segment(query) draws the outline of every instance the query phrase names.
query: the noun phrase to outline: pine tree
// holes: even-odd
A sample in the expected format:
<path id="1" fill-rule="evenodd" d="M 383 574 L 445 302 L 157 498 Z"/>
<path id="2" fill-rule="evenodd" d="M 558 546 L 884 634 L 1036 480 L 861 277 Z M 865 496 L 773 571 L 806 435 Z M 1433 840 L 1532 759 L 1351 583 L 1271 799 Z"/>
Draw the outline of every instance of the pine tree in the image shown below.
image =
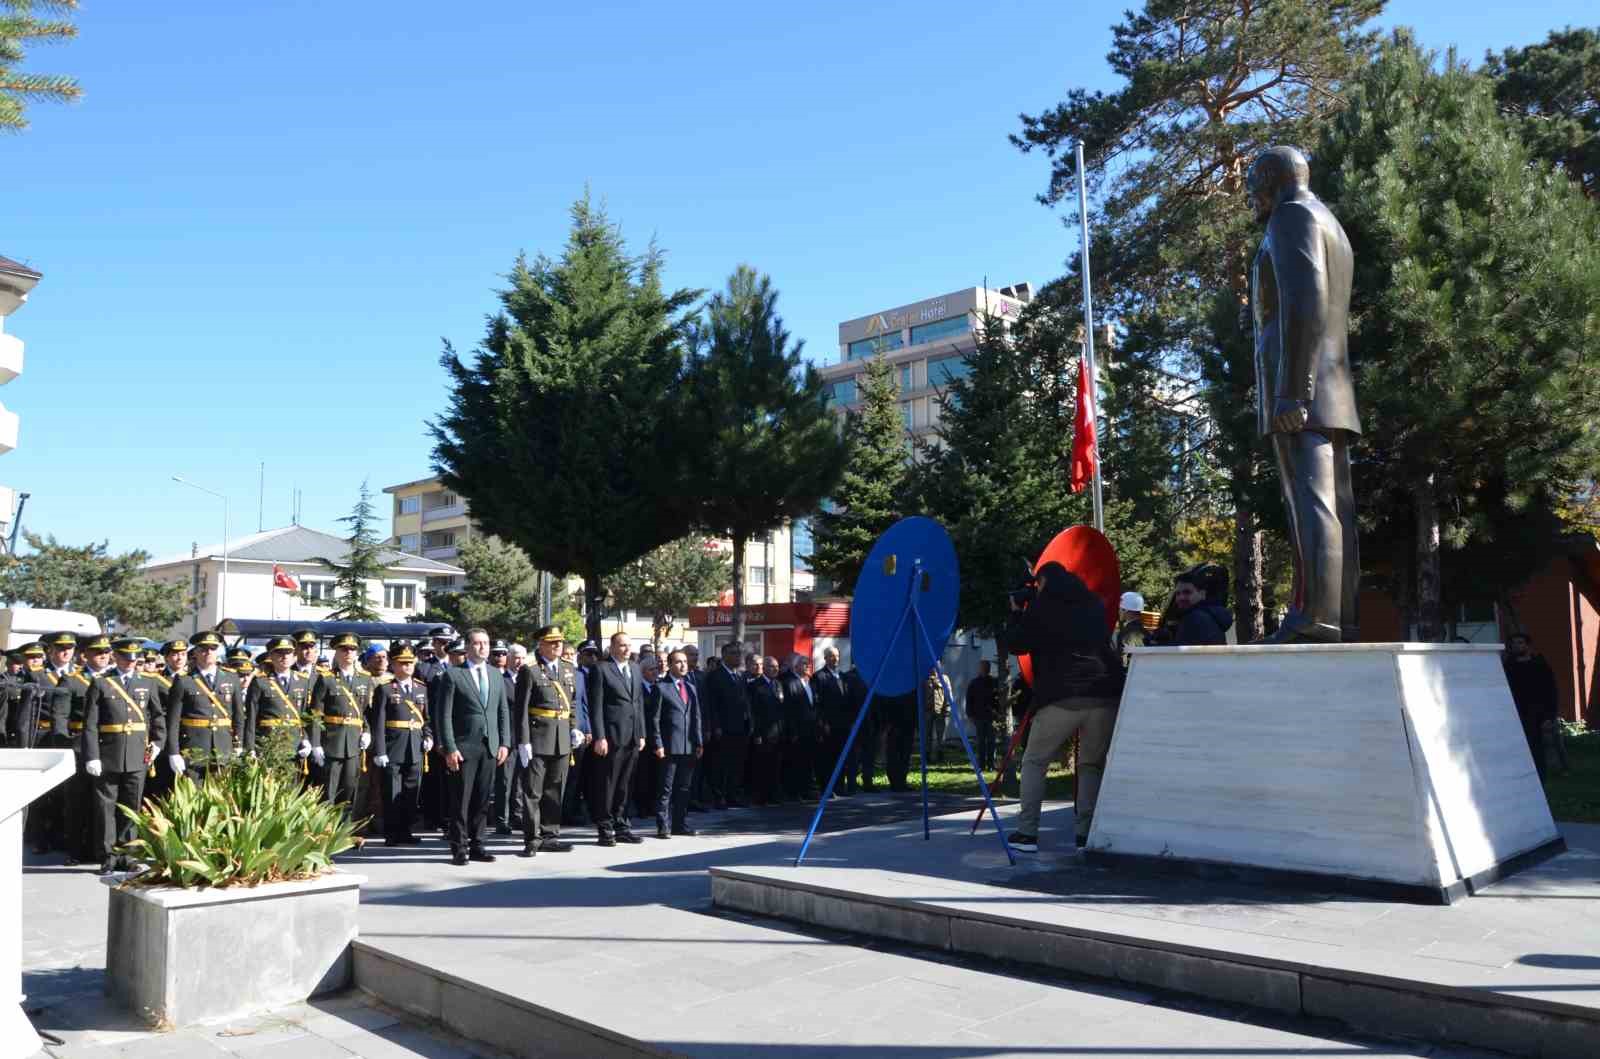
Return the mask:
<path id="1" fill-rule="evenodd" d="M 1363 68 L 1374 40 L 1364 26 L 1383 9 L 1383 0 L 1148 0 L 1116 26 L 1108 63 L 1125 84 L 1110 94 L 1073 89 L 1063 103 L 1024 120 L 1014 142 L 1023 151 L 1043 150 L 1052 165 L 1044 203 L 1056 204 L 1077 192 L 1073 144 L 1083 142 L 1089 183 L 1103 198 L 1093 217 L 1096 303 L 1124 325 L 1124 362 L 1200 390 L 1212 421 L 1205 457 L 1221 475 L 1224 505 L 1234 520 L 1235 611 L 1241 640 L 1262 632 L 1263 531 L 1282 522 L 1266 448 L 1256 434 L 1249 396 L 1255 380 L 1250 330 L 1242 322 L 1249 298 L 1248 267 L 1258 239 L 1242 200 L 1245 172 L 1255 152 L 1273 143 L 1309 143 L 1340 104 L 1340 86 Z M 1124 404 L 1116 420 L 1145 424 L 1161 415 L 1160 389 L 1153 383 L 1131 389 L 1123 372 Z M 1069 272 L 1063 304 L 1076 300 L 1080 269 Z M 1160 516 L 1141 499 L 1141 512 Z M 1108 470 L 1116 458 L 1107 446 Z"/>
<path id="2" fill-rule="evenodd" d="M 651 616 L 654 644 L 659 648 L 662 637 L 677 619 L 686 615 L 690 606 L 714 601 L 731 576 L 730 563 L 715 550 L 708 550 L 705 536 L 694 534 L 671 542 L 624 566 L 612 579 L 616 605 Z M 742 630 L 735 638 L 742 641 Z"/>
<path id="3" fill-rule="evenodd" d="M 1502 111 L 1513 117 L 1516 130 L 1533 155 L 1556 166 L 1579 185 L 1590 199 L 1600 198 L 1600 29 L 1568 28 L 1551 32 L 1543 43 L 1487 55 L 1484 69 L 1495 81 L 1495 97 Z"/>
<path id="4" fill-rule="evenodd" d="M 350 535 L 344 539 L 348 549 L 342 562 L 324 556 L 314 559 L 335 574 L 335 606 L 328 616 L 328 620 L 377 621 L 381 616 L 369 596 L 369 584 L 375 580 L 381 584 L 385 571 L 383 542 L 376 531 L 376 518 L 367 481 L 363 481 L 358 500 L 350 514 L 338 520 L 350 528 Z"/>
<path id="5" fill-rule="evenodd" d="M 588 636 L 599 640 L 606 575 L 691 528 L 691 512 L 676 499 L 694 486 L 666 472 L 680 465 L 659 455 L 684 451 L 684 430 L 697 413 L 679 398 L 690 307 L 700 295 L 694 290 L 662 291 L 662 254 L 652 245 L 641 257 L 630 256 L 619 229 L 586 197 L 573 205 L 570 237 L 560 260 L 518 258 L 501 297 L 502 312 L 493 317 L 470 365 L 447 344 L 441 361 L 454 386 L 449 410 L 432 425 L 435 467 L 447 485 L 469 500 L 475 518 L 487 531 L 519 546 L 540 569 L 575 572 L 585 583 Z"/>
<path id="6" fill-rule="evenodd" d="M 813 520 L 814 547 L 809 562 L 815 573 L 843 594 L 852 591 L 865 558 L 879 536 L 902 517 L 916 510 L 909 488 L 909 451 L 898 389 L 891 366 L 881 355 L 872 358 L 858 379 L 859 409 L 848 414 L 844 431 L 845 453 L 840 481 Z"/>
<path id="7" fill-rule="evenodd" d="M 32 43 L 48 43 L 75 38 L 77 27 L 64 19 L 43 20 L 38 14 L 67 14 L 77 9 L 77 0 L 0 0 L 0 130 L 21 131 L 27 128 L 26 107 L 31 102 L 69 102 L 78 100 L 82 92 L 75 80 L 65 76 L 26 73 L 16 68 L 25 60 L 27 46 Z"/>
<path id="8" fill-rule="evenodd" d="M 84 546 L 65 546 L 52 537 L 27 532 L 23 535 L 28 551 L 0 559 L 0 596 L 10 605 L 77 611 L 95 616 L 107 629 L 114 621 L 122 632 L 159 634 L 179 621 L 190 603 L 182 586 L 142 580 L 139 571 L 151 556 L 140 549 L 112 556 L 105 541 Z"/>
<path id="9" fill-rule="evenodd" d="M 1320 142 L 1314 182 L 1349 233 L 1357 262 L 1351 316 L 1364 427 L 1355 480 L 1365 515 L 1380 524 L 1363 549 L 1396 570 L 1404 609 L 1413 615 L 1424 640 L 1441 638 L 1447 554 L 1492 541 L 1494 561 L 1508 577 L 1525 576 L 1547 555 L 1550 541 L 1540 519 L 1600 470 L 1600 438 L 1591 425 L 1600 392 L 1600 368 L 1592 354 L 1600 335 L 1600 207 L 1572 181 L 1534 160 L 1495 104 L 1493 82 L 1449 56 L 1441 64 L 1402 31 L 1388 41 Z"/>
<path id="10" fill-rule="evenodd" d="M 691 443 L 679 451 L 693 465 L 686 473 L 696 484 L 684 497 L 692 502 L 695 523 L 711 533 L 733 539 L 733 637 L 741 643 L 744 635 L 743 584 L 746 545 L 752 537 L 812 512 L 840 479 L 845 448 L 820 375 L 801 359 L 803 342 L 792 342 L 776 309 L 777 293 L 768 277 L 743 264 L 729 277 L 726 289 L 711 296 L 697 331 L 697 351 L 689 366 L 686 391 L 689 404 L 701 413 Z"/>

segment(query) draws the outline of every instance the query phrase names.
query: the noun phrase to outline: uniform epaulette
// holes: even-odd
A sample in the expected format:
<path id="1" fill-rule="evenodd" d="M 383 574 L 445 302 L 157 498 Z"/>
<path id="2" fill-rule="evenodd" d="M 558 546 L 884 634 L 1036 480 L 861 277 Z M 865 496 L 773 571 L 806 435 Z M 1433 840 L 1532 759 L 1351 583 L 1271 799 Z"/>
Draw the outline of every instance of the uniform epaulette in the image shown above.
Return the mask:
<path id="1" fill-rule="evenodd" d="M 391 682 L 394 680 L 393 674 L 385 673 L 373 678 L 375 686 L 382 686 Z"/>
<path id="2" fill-rule="evenodd" d="M 320 665 L 316 665 L 314 669 L 315 674 L 321 676 L 333 676 L 334 672 L 331 668 Z"/>
<path id="3" fill-rule="evenodd" d="M 146 675 L 156 680 L 164 688 L 171 688 L 171 682 L 160 673 L 149 673 L 144 675 Z"/>
<path id="4" fill-rule="evenodd" d="M 85 687 L 91 685 L 91 679 L 85 675 L 83 671 L 74 669 L 69 675 L 75 677 L 81 681 Z"/>

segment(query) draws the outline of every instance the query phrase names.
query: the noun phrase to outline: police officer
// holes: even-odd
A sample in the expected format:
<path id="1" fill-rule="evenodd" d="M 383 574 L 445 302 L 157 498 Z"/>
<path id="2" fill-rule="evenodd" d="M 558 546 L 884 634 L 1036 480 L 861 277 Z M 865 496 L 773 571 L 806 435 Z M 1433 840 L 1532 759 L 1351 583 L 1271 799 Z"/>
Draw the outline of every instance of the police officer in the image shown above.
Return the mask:
<path id="1" fill-rule="evenodd" d="M 538 852 L 569 852 L 572 844 L 559 840 L 563 793 L 573 747 L 574 707 L 578 694 L 578 669 L 561 658 L 563 638 L 560 628 L 552 625 L 537 630 L 536 657 L 523 665 L 518 673 L 512 709 L 518 759 L 522 767 L 520 789 L 524 846 L 521 856 L 532 857 Z"/>
<path id="2" fill-rule="evenodd" d="M 190 667 L 174 680 L 168 699 L 167 711 L 168 753 L 166 760 L 176 777 L 193 770 L 195 782 L 201 782 L 212 768 L 225 766 L 242 746 L 245 723 L 244 700 L 237 676 L 217 664 L 217 655 L 222 643 L 216 633 L 207 631 L 195 636 L 190 646 Z"/>
<path id="3" fill-rule="evenodd" d="M 141 640 L 123 637 L 112 644 L 116 665 L 91 679 L 86 701 L 80 750 L 91 785 L 94 809 L 92 860 L 98 860 L 104 875 L 116 870 L 143 870 L 144 865 L 132 863 L 127 854 L 116 851 L 133 838 L 133 823 L 118 807 L 136 810 L 141 804 L 146 771 L 166 740 L 165 719 L 161 707 L 161 687 L 154 679 L 140 671 Z"/>
<path id="4" fill-rule="evenodd" d="M 313 714 L 310 729 L 313 759 L 322 771 L 325 795 L 330 802 L 345 805 L 347 815 L 356 803 L 356 791 L 363 753 L 371 744 L 371 736 L 365 726 L 365 715 L 371 705 L 374 687 L 373 678 L 354 664 L 361 646 L 359 638 L 350 633 L 342 633 L 333 638 L 334 660 L 332 668 L 319 667 L 312 693 Z"/>
<path id="5" fill-rule="evenodd" d="M 368 719 L 370 728 L 379 741 L 373 764 L 381 771 L 378 780 L 386 842 L 390 846 L 417 845 L 421 842 L 412 832 L 422 774 L 426 769 L 426 756 L 432 745 L 428 717 L 427 687 L 416 677 L 416 652 L 408 645 L 402 644 L 389 653 L 389 679 L 377 685 Z"/>
<path id="6" fill-rule="evenodd" d="M 295 645 L 288 637 L 279 637 L 269 641 L 266 652 L 268 671 L 252 680 L 245 697 L 246 720 L 244 743 L 245 749 L 252 754 L 271 740 L 281 741 L 283 751 L 291 752 L 303 762 L 311 753 L 311 744 L 306 733 L 306 714 L 311 696 L 311 683 L 293 668 Z"/>

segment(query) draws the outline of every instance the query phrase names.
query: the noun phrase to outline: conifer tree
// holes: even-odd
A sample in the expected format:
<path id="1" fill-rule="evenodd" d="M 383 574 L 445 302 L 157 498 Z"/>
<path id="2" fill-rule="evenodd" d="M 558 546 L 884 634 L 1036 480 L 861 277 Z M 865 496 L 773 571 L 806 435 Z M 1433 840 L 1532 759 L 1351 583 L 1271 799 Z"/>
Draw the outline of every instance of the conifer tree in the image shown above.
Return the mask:
<path id="1" fill-rule="evenodd" d="M 376 518 L 367 481 L 363 481 L 358 500 L 350 514 L 338 520 L 350 528 L 350 535 L 344 539 L 349 549 L 341 562 L 323 556 L 315 559 L 335 574 L 335 606 L 328 616 L 328 620 L 377 621 L 381 616 L 373 604 L 369 594 L 369 582 L 382 582 L 385 568 L 382 560 L 384 548 L 376 529 Z"/>
<path id="2" fill-rule="evenodd" d="M 31 102 L 68 102 L 78 100 L 82 92 L 75 80 L 66 76 L 22 72 L 17 67 L 26 59 L 26 48 L 32 43 L 49 43 L 74 38 L 78 34 L 76 26 L 63 18 L 45 19 L 38 15 L 65 15 L 77 9 L 77 0 L 0 0 L 0 131 L 20 131 L 27 128 L 26 107 Z"/>

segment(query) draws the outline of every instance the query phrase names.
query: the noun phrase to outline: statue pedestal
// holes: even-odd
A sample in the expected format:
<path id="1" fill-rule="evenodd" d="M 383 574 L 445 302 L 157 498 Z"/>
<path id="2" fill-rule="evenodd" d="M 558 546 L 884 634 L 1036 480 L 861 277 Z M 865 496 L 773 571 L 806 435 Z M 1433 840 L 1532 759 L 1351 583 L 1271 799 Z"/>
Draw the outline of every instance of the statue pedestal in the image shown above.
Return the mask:
<path id="1" fill-rule="evenodd" d="M 0 750 L 0 1056 L 30 1056 L 43 1046 L 22 1008 L 24 998 L 21 986 L 22 948 L 21 866 L 23 835 L 23 810 L 34 800 L 74 774 L 74 754 L 68 749 L 38 749 L 30 750 Z"/>
<path id="2" fill-rule="evenodd" d="M 1564 850 L 1531 758 L 1494 645 L 1372 644 L 1151 648 L 1135 650 L 1088 844 L 1088 855 L 1100 861 L 1244 876 L 1430 903 L 1450 903 L 1522 867 Z"/>

